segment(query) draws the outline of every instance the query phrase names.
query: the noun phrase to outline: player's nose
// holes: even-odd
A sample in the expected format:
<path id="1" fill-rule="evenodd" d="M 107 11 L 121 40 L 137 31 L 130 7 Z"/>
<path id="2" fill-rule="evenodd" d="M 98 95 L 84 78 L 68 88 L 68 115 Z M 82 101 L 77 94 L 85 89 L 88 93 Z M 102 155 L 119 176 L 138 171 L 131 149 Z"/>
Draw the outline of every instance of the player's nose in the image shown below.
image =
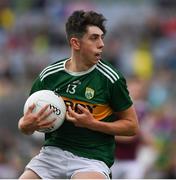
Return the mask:
<path id="1" fill-rule="evenodd" d="M 104 47 L 104 42 L 101 38 L 98 43 L 98 48 L 101 49 Z"/>

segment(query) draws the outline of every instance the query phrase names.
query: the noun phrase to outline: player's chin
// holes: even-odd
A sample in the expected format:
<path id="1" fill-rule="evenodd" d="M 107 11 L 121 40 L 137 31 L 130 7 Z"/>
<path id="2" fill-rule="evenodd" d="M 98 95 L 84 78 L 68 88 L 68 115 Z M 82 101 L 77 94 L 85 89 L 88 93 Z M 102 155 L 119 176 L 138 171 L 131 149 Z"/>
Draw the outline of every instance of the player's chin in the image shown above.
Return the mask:
<path id="1" fill-rule="evenodd" d="M 93 63 L 95 64 L 102 58 L 99 56 L 95 56 L 94 59 Z"/>

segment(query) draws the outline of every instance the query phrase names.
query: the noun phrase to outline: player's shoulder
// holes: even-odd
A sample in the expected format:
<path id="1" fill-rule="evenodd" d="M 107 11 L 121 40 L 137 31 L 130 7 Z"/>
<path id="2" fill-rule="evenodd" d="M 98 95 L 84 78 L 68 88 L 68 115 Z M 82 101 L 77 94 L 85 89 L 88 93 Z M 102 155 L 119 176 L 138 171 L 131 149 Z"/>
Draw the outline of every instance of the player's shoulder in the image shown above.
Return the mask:
<path id="1" fill-rule="evenodd" d="M 57 60 L 55 62 L 49 65 L 43 69 L 39 75 L 39 77 L 41 81 L 50 75 L 51 75 L 57 72 L 64 70 L 64 66 L 65 62 L 67 59 L 67 58 L 63 59 Z"/>
<path id="2" fill-rule="evenodd" d="M 114 83 L 120 79 L 124 77 L 123 76 L 121 72 L 115 67 L 106 60 L 101 60 L 103 59 L 99 60 L 96 66 L 96 69 L 104 76 L 112 82 L 110 83 Z"/>
<path id="3" fill-rule="evenodd" d="M 49 66 L 54 65 L 59 63 L 63 63 L 69 58 L 66 58 L 62 59 L 55 59 L 52 61 L 54 62 L 47 66 Z"/>

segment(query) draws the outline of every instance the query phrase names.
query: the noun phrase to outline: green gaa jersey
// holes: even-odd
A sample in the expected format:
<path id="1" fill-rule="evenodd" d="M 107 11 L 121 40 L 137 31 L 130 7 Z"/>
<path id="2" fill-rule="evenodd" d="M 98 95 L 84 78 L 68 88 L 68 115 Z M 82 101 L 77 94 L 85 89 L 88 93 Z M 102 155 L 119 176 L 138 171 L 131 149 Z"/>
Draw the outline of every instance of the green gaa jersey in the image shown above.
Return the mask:
<path id="1" fill-rule="evenodd" d="M 83 106 L 89 110 L 97 121 L 113 122 L 115 119 L 112 113 L 124 110 L 128 108 L 132 105 L 132 102 L 127 89 L 126 82 L 123 76 L 113 67 L 107 62 L 99 59 L 98 63 L 91 68 L 87 71 L 81 72 L 70 72 L 65 69 L 65 64 L 68 59 L 63 59 L 47 67 L 43 70 L 35 81 L 31 90 L 31 94 L 37 91 L 44 89 L 52 90 L 59 94 L 64 100 L 66 106 L 71 106 L 77 113 L 78 111 L 77 105 L 79 104 Z M 100 160 L 106 163 L 109 167 L 113 164 L 114 158 L 114 151 L 115 145 L 114 136 L 84 128 L 77 127 L 71 122 L 65 120 L 61 127 L 53 132 L 45 134 L 45 139 L 44 146 L 56 146 L 60 148 L 71 152 L 76 155 L 88 158 Z"/>

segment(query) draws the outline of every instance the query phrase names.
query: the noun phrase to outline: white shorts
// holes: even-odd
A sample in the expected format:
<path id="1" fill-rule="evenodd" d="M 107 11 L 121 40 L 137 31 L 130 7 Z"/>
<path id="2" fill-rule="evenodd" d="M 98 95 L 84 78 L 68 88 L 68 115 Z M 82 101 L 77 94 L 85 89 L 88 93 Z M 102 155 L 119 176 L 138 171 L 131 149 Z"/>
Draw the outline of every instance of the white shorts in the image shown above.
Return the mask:
<path id="1" fill-rule="evenodd" d="M 67 151 L 65 151 L 57 147 L 49 146 L 45 146 L 47 147 L 42 147 L 40 153 L 31 160 L 26 167 L 26 169 L 30 169 L 32 170 L 39 176 L 43 179 L 69 179 L 75 174 L 79 172 L 90 172 L 90 171 L 102 173 L 105 177 L 105 178 L 109 179 L 110 170 L 107 165 L 103 162 L 98 160 L 90 159 L 77 156 Z"/>

